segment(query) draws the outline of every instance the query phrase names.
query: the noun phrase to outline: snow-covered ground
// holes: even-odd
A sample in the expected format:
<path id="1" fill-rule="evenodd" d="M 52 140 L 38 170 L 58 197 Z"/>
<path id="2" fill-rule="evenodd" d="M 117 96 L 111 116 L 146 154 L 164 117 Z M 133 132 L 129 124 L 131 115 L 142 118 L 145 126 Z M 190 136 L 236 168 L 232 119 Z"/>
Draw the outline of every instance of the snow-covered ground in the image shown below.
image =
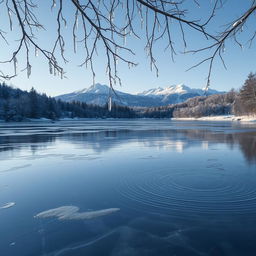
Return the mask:
<path id="1" fill-rule="evenodd" d="M 242 116 L 226 115 L 222 115 L 220 116 L 209 116 L 197 118 L 172 118 L 172 120 L 179 120 L 190 121 L 188 120 L 195 121 L 229 121 L 246 122 L 256 122 L 256 116 Z"/>

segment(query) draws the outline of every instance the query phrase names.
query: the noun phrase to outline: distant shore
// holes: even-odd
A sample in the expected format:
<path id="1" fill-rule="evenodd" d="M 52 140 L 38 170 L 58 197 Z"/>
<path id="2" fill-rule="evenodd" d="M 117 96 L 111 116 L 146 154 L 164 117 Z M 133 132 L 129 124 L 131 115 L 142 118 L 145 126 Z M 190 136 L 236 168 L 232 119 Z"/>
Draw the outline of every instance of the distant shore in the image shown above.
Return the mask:
<path id="1" fill-rule="evenodd" d="M 225 121 L 242 122 L 256 122 L 256 116 L 244 116 L 226 115 L 222 115 L 218 116 L 208 116 L 196 118 L 192 117 L 194 118 L 172 118 L 172 120 L 183 121 Z"/>
<path id="2" fill-rule="evenodd" d="M 245 122 L 256 123 L 256 116 L 245 116 L 225 115 L 221 115 L 217 116 L 211 116 L 197 117 L 199 118 L 194 117 L 174 118 L 170 118 L 171 120 L 178 121 L 217 121 L 238 122 Z M 119 119 L 127 120 L 131 120 L 128 118 L 80 118 L 74 117 L 76 118 L 62 118 L 54 120 L 53 120 L 46 118 L 37 118 L 39 119 L 33 118 L 28 118 L 22 121 L 20 121 L 21 123 L 26 122 L 48 122 L 69 121 L 77 121 L 98 120 L 105 120 L 103 119 L 110 120 L 121 120 Z M 141 119 L 139 120 L 148 119 L 170 119 L 168 118 L 130 118 L 136 120 Z M 5 122 L 4 120 L 0 119 L 0 123 L 20 123 L 15 121 Z"/>

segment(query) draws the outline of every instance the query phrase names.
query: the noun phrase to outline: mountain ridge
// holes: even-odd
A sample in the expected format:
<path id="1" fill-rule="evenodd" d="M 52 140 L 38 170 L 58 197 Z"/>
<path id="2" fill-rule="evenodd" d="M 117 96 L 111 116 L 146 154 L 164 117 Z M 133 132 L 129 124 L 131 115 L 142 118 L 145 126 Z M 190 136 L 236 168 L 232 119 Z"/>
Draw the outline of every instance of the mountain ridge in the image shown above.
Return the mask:
<path id="1" fill-rule="evenodd" d="M 89 87 L 66 94 L 60 95 L 55 97 L 56 99 L 60 99 L 67 102 L 76 101 L 86 102 L 87 104 L 104 105 L 108 102 L 110 95 L 113 102 L 119 105 L 134 107 L 154 107 L 167 105 L 179 103 L 183 102 L 190 98 L 201 96 L 205 95 L 205 90 L 201 89 L 195 89 L 185 85 L 184 84 L 172 85 L 165 88 L 161 87 L 149 89 L 135 94 L 127 93 L 116 90 L 114 92 L 106 85 L 98 83 Z M 206 95 L 219 94 L 225 93 L 210 89 L 206 93 Z"/>

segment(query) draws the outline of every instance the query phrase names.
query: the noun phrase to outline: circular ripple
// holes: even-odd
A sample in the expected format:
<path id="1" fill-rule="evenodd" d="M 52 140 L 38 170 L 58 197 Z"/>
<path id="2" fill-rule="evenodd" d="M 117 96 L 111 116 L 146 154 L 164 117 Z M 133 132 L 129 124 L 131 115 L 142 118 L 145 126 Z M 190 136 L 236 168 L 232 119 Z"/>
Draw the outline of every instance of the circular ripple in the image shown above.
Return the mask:
<path id="1" fill-rule="evenodd" d="M 131 207 L 149 212 L 154 212 L 172 214 L 188 214 L 219 213 L 223 214 L 228 213 L 244 214 L 256 212 L 256 188 L 254 179 L 247 174 L 237 173 L 232 173 L 232 171 L 215 170 L 213 169 L 174 170 L 170 168 L 160 170 L 144 171 L 131 171 L 122 176 L 121 181 L 118 187 L 118 191 L 123 197 L 124 204 Z"/>

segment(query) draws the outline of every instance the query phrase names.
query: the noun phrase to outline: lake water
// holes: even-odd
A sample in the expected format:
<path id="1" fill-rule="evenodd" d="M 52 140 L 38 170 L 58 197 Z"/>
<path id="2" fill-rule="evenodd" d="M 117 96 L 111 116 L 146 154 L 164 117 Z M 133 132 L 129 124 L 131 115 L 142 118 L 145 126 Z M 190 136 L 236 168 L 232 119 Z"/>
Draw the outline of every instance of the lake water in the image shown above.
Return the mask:
<path id="1" fill-rule="evenodd" d="M 219 122 L 176 122 L 168 120 L 97 120 L 72 122 L 0 124 L 0 256 L 48 256 L 109 255 L 113 256 L 192 255 L 256 255 L 256 125 L 247 125 Z"/>

